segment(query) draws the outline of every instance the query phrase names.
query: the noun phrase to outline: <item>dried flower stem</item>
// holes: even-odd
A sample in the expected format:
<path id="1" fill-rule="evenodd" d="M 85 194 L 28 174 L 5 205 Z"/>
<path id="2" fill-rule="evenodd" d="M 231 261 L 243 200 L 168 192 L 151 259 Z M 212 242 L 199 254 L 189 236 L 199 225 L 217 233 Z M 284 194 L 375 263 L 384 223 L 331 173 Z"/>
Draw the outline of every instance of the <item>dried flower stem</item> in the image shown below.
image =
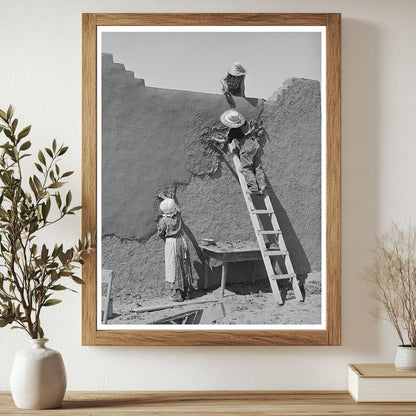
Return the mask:
<path id="1" fill-rule="evenodd" d="M 409 226 L 408 231 L 402 231 L 394 223 L 390 231 L 378 239 L 374 252 L 375 256 L 372 267 L 366 268 L 362 276 L 374 286 L 373 296 L 384 308 L 387 318 L 382 314 L 375 314 L 378 319 L 387 319 L 394 327 L 399 337 L 401 345 L 405 345 L 405 339 L 412 346 L 416 346 L 416 232 L 416 228 Z"/>

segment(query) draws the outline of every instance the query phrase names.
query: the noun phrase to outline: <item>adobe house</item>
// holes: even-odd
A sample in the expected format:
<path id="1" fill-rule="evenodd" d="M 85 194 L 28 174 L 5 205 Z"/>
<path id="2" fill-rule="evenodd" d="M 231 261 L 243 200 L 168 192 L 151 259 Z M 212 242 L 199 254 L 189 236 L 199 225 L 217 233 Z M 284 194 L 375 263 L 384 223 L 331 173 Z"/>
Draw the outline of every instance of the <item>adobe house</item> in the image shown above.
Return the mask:
<path id="1" fill-rule="evenodd" d="M 126 295 L 158 294 L 164 292 L 164 242 L 156 237 L 156 221 L 159 202 L 156 197 L 161 190 L 176 188 L 190 245 L 190 253 L 195 273 L 202 279 L 203 273 L 203 259 L 197 244 L 204 238 L 212 238 L 217 241 L 256 241 L 239 183 L 234 174 L 231 158 L 207 146 L 205 138 L 224 129 L 219 120 L 219 115 L 230 107 L 223 95 L 147 87 L 144 79 L 138 79 L 121 64 L 113 62 L 112 54 L 102 54 L 102 61 L 102 249 L 103 267 L 114 271 L 114 288 Z M 263 142 L 263 164 L 269 184 L 269 191 L 296 273 L 302 275 L 321 270 L 321 137 L 320 82 L 312 80 L 294 78 L 286 81 L 268 100 L 235 97 L 236 107 L 246 118 L 262 121 L 266 132 Z M 243 281 L 251 278 L 244 263 L 230 265 L 227 281 Z M 215 268 L 209 282 L 213 285 L 218 284 L 219 273 Z M 261 264 L 257 264 L 255 274 L 267 277 Z"/>

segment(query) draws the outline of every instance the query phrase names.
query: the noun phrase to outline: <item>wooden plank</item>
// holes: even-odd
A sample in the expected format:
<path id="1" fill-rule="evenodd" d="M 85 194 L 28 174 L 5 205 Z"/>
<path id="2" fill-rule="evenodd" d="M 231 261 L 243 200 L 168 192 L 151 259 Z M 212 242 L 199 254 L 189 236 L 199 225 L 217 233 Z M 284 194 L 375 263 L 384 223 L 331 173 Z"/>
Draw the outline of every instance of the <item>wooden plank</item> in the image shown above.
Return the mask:
<path id="1" fill-rule="evenodd" d="M 152 391 L 104 392 L 75 392 L 71 391 L 66 394 L 61 408 L 44 411 L 48 416 L 70 415 L 75 416 L 115 415 L 120 416 L 145 415 L 166 415 L 173 416 L 200 415 L 223 416 L 227 415 L 286 416 L 296 415 L 311 416 L 325 416 L 329 415 L 350 416 L 388 416 L 415 415 L 415 403 L 355 403 L 349 394 L 344 391 L 192 391 L 182 391 L 156 392 Z M 0 414 L 9 415 L 39 415 L 43 411 L 18 409 L 14 406 L 10 392 L 0 392 Z"/>
<path id="2" fill-rule="evenodd" d="M 96 92 L 96 19 L 94 14 L 83 14 L 82 19 L 82 94 L 82 210 L 82 234 L 85 235 L 89 231 L 97 230 L 97 165 Z M 97 260 L 96 251 L 86 258 L 82 270 L 82 277 L 86 284 L 82 286 L 82 345 L 94 345 L 97 323 L 97 282 L 96 278 L 97 268 Z"/>
<path id="3" fill-rule="evenodd" d="M 276 250 L 268 250 L 263 253 L 267 256 L 286 256 L 288 255 L 288 251 Z"/>
<path id="4" fill-rule="evenodd" d="M 110 345 L 128 346 L 131 345 L 161 345 L 161 338 L 165 345 L 178 346 L 182 345 L 191 346 L 239 346 L 243 345 L 250 346 L 260 345 L 267 346 L 279 345 L 283 346 L 304 345 L 315 345 L 320 346 L 327 345 L 327 331 L 323 330 L 304 331 L 294 330 L 275 331 L 259 330 L 216 330 L 214 325 L 212 330 L 183 331 L 181 330 L 163 330 L 162 336 L 160 330 L 147 330 L 137 331 L 119 330 L 97 331 L 95 338 L 95 345 L 101 346 Z"/>
<path id="5" fill-rule="evenodd" d="M 271 279 L 276 280 L 280 280 L 296 278 L 298 276 L 295 274 L 276 274 L 278 275 L 274 275 L 270 276 Z"/>
<path id="6" fill-rule="evenodd" d="M 327 187 L 326 191 L 327 211 L 326 252 L 327 300 L 327 317 L 328 345 L 341 345 L 341 14 L 328 14 L 327 31 L 327 159 Z"/>
<path id="7" fill-rule="evenodd" d="M 402 371 L 396 370 L 394 364 L 349 364 L 349 367 L 353 369 L 360 377 L 365 378 L 416 378 L 416 371 Z"/>
<path id="8" fill-rule="evenodd" d="M 250 214 L 263 215 L 269 214 L 273 214 L 274 212 L 273 210 L 261 209 L 256 209 L 251 211 L 250 210 Z"/>
<path id="9" fill-rule="evenodd" d="M 176 307 L 181 307 L 191 305 L 209 303 L 218 303 L 217 299 L 213 300 L 192 300 L 181 302 L 174 302 L 167 304 L 157 305 L 145 307 L 141 307 L 131 310 L 131 312 L 135 313 L 139 313 L 157 311 L 171 308 Z"/>
<path id="10" fill-rule="evenodd" d="M 102 285 L 102 297 L 101 301 L 102 303 L 101 307 L 102 315 L 102 321 L 105 325 L 109 317 L 109 312 L 111 295 L 112 283 L 112 270 L 108 270 L 102 269 L 102 277 L 101 281 Z"/>
<path id="11" fill-rule="evenodd" d="M 326 26 L 328 14 L 319 13 L 315 14 L 292 13 L 288 14 L 282 13 L 281 14 L 265 13 L 256 14 L 252 13 L 214 13 L 210 14 L 196 13 L 152 13 L 141 14 L 135 13 L 99 13 L 95 15 L 97 25 L 108 26 L 130 25 L 137 26 L 179 26 L 183 25 L 188 26 L 269 26 L 281 25 L 284 26 L 288 25 L 309 26 Z"/>

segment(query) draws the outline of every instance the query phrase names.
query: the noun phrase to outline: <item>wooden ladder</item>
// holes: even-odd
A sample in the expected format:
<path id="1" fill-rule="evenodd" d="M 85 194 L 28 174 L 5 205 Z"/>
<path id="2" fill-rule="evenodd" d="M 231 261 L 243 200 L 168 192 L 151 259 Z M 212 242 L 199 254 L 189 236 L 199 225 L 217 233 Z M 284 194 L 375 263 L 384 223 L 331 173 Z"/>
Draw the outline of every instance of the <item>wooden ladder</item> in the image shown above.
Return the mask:
<path id="1" fill-rule="evenodd" d="M 251 220 L 265 267 L 275 300 L 280 306 L 284 303 L 282 299 L 278 282 L 280 280 L 290 280 L 297 300 L 302 302 L 304 299 L 292 263 L 291 259 L 284 240 L 270 197 L 266 191 L 257 195 L 263 197 L 265 209 L 256 209 L 251 194 L 248 189 L 247 183 L 241 169 L 241 163 L 239 158 L 235 152 L 235 146 L 232 141 L 229 145 L 229 149 L 232 155 L 235 168 Z M 278 258 L 285 260 L 284 263 L 287 273 L 276 273 L 275 269 Z M 276 236 L 278 247 L 274 248 L 267 246 L 265 239 L 268 235 Z M 265 230 L 260 220 L 260 216 L 268 216 L 272 227 L 270 230 Z"/>

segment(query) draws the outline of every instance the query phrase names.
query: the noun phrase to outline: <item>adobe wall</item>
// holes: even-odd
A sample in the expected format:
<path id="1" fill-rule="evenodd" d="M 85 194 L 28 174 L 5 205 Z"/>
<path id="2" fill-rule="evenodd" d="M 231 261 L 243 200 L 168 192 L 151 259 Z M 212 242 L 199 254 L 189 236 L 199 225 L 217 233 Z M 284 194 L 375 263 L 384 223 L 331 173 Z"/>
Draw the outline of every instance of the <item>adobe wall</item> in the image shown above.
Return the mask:
<path id="1" fill-rule="evenodd" d="M 224 128 L 219 121 L 219 115 L 230 107 L 223 95 L 171 90 L 146 87 L 144 81 L 136 78 L 120 64 L 113 63 L 111 55 L 103 54 L 102 167 L 103 267 L 114 270 L 117 281 L 130 291 L 158 291 L 163 285 L 163 242 L 155 236 L 158 201 L 156 197 L 160 190 L 175 187 L 191 243 L 191 257 L 197 274 L 202 275 L 201 256 L 196 243 L 206 237 L 225 241 L 256 240 L 239 186 L 231 167 L 231 159 L 225 158 L 206 144 L 205 138 Z M 259 119 L 263 121 L 267 135 L 264 144 L 263 164 L 270 185 L 269 190 L 296 272 L 302 274 L 320 270 L 320 229 L 321 225 L 320 210 L 321 185 L 320 174 L 320 82 L 301 79 L 291 79 L 267 101 L 254 99 L 235 98 L 237 109 L 249 119 Z M 241 279 L 245 272 L 244 265 L 229 269 L 229 279 Z"/>

